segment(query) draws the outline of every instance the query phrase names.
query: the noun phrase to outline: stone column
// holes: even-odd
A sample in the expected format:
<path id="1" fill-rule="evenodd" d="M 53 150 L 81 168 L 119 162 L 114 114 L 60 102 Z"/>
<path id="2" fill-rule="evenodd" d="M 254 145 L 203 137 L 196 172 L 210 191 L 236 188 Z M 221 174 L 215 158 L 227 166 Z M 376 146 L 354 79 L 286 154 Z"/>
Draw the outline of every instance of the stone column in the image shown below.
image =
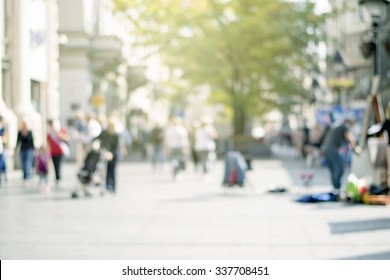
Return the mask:
<path id="1" fill-rule="evenodd" d="M 13 151 L 15 145 L 17 132 L 17 118 L 8 106 L 11 104 L 6 104 L 7 99 L 10 100 L 10 87 L 9 80 L 3 80 L 3 76 L 0 72 L 0 113 L 3 117 L 8 130 L 8 155 L 9 153 L 8 161 L 8 165 L 12 170 L 13 163 L 9 160 L 12 159 Z M 6 55 L 6 43 L 9 38 L 5 38 L 6 34 L 6 28 L 9 23 L 10 22 L 6 22 L 7 15 L 6 17 L 7 12 L 5 8 L 5 4 L 6 0 L 0 0 L 0 69 L 3 69 L 4 66 L 8 67 L 8 65 L 3 65 L 2 62 L 3 59 Z M 6 90 L 3 92 L 4 86 Z M 8 99 L 6 97 L 8 94 Z"/>
<path id="2" fill-rule="evenodd" d="M 12 15 L 9 22 L 12 33 L 10 40 L 11 73 L 12 85 L 12 109 L 17 116 L 19 122 L 24 118 L 28 120 L 29 124 L 34 136 L 34 143 L 38 148 L 42 143 L 44 136 L 42 132 L 42 118 L 39 112 L 35 111 L 31 102 L 31 71 L 30 54 L 31 48 L 30 44 L 31 0 L 15 0 L 7 2 L 11 5 L 11 13 Z"/>
<path id="3" fill-rule="evenodd" d="M 47 110 L 46 114 L 48 119 L 59 118 L 60 114 L 60 96 L 59 89 L 59 40 L 58 33 L 59 25 L 58 23 L 59 19 L 58 0 L 47 0 L 48 10 L 48 61 L 49 63 L 48 74 L 46 106 Z"/>
<path id="4" fill-rule="evenodd" d="M 11 55 L 12 67 L 11 71 L 12 79 L 13 104 L 12 105 L 14 112 L 18 115 L 28 115 L 32 110 L 31 102 L 30 75 L 29 55 L 30 49 L 30 31 L 29 27 L 30 19 L 30 0 L 14 0 L 9 2 L 12 10 L 12 16 L 10 20 L 12 31 L 12 36 L 10 44 L 12 44 L 11 48 Z"/>
<path id="5" fill-rule="evenodd" d="M 5 17 L 4 0 L 0 0 L 0 69 L 2 69 L 2 58 L 4 57 L 5 51 L 5 37 L 4 39 L 5 33 Z M 0 99 L 4 98 L 3 97 L 3 96 L 2 75 L 0 73 Z"/>

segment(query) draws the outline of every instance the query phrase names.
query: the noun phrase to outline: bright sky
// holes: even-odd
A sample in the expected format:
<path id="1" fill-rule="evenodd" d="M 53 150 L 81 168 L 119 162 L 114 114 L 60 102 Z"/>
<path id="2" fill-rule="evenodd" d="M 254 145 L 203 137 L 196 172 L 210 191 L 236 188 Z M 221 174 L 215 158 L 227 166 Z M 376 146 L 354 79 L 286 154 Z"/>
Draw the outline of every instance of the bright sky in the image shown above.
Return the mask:
<path id="1" fill-rule="evenodd" d="M 320 14 L 325 12 L 329 12 L 331 8 L 328 0 L 312 0 L 310 1 L 316 3 L 316 12 L 318 12 Z M 287 0 L 293 2 L 298 2 L 302 0 L 300 0 Z"/>
<path id="2" fill-rule="evenodd" d="M 322 13 L 330 11 L 330 6 L 328 0 L 315 0 L 317 8 L 317 12 L 320 13 Z"/>

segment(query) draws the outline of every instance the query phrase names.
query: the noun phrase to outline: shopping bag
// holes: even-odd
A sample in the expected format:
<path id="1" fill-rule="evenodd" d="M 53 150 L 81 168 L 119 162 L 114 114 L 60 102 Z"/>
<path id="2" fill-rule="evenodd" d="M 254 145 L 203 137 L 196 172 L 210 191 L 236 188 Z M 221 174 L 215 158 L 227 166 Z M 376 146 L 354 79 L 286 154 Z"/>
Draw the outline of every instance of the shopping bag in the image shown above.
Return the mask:
<path id="1" fill-rule="evenodd" d="M 63 141 L 61 141 L 60 146 L 63 153 L 64 157 L 68 158 L 70 155 L 70 150 L 68 144 Z"/>
<path id="2" fill-rule="evenodd" d="M 375 138 L 368 138 L 367 143 L 368 150 L 369 152 L 370 160 L 372 164 L 375 168 L 386 168 L 387 164 L 386 158 L 388 142 L 386 139 L 374 137 Z"/>

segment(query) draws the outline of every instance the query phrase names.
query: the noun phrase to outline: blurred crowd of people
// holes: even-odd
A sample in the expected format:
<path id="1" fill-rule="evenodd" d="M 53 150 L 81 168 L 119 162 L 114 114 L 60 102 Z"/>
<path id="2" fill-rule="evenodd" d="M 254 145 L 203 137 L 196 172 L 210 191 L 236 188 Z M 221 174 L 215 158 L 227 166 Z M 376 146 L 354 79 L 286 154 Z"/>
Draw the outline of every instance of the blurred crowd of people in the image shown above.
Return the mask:
<path id="1" fill-rule="evenodd" d="M 186 169 L 187 159 L 191 159 L 196 170 L 200 167 L 205 178 L 209 175 L 213 164 L 216 159 L 216 151 L 218 138 L 218 134 L 211 118 L 204 117 L 200 120 L 194 121 L 189 128 L 186 128 L 181 117 L 172 117 L 165 129 L 159 123 L 152 129 L 150 135 L 150 142 L 152 146 L 152 165 L 154 170 L 159 167 L 162 168 L 165 159 L 170 161 L 172 168 L 172 173 L 173 179 L 177 179 L 177 177 L 181 171 Z"/>
<path id="2" fill-rule="evenodd" d="M 104 156 L 106 167 L 105 179 L 106 191 L 116 193 L 116 175 L 117 163 L 126 156 L 131 143 L 130 134 L 115 111 L 106 116 L 102 115 L 97 116 L 92 112 L 85 113 L 81 110 L 77 110 L 70 126 L 65 128 L 58 119 L 47 120 L 47 132 L 45 144 L 37 147 L 31 125 L 26 118 L 21 121 L 17 136 L 15 152 L 15 166 L 22 171 L 23 186 L 27 188 L 35 184 L 40 192 L 50 192 L 53 186 L 60 187 L 62 179 L 62 162 L 72 154 L 78 169 L 83 168 L 88 153 L 91 149 L 94 140 L 99 140 L 101 149 L 104 149 Z M 200 170 L 204 179 L 208 176 L 217 157 L 217 151 L 218 133 L 211 118 L 207 117 L 194 121 L 191 125 L 186 126 L 181 118 L 176 116 L 171 118 L 166 125 L 156 122 L 146 135 L 143 144 L 149 152 L 153 171 L 163 170 L 166 163 L 171 167 L 171 175 L 174 180 L 179 179 L 182 171 L 186 169 L 191 160 L 195 170 Z M 0 173 L 2 181 L 6 180 L 7 168 L 6 164 L 7 138 L 7 128 L 0 116 Z M 33 178 L 36 174 L 38 178 L 38 184 Z"/>
<path id="3" fill-rule="evenodd" d="M 84 113 L 81 109 L 75 112 L 73 121 L 68 129 L 64 128 L 57 119 L 47 121 L 46 145 L 36 147 L 33 133 L 27 120 L 22 120 L 17 137 L 15 154 L 22 172 L 23 185 L 27 187 L 31 185 L 31 179 L 34 174 L 38 174 L 39 180 L 38 187 L 40 191 L 49 192 L 52 185 L 59 187 L 62 177 L 62 162 L 72 153 L 78 169 L 83 168 L 85 161 L 94 141 L 98 140 L 100 149 L 104 151 L 104 158 L 106 167 L 105 178 L 105 186 L 107 191 L 115 193 L 117 188 L 116 183 L 116 175 L 117 163 L 127 155 L 132 140 L 129 132 L 121 121 L 117 112 L 96 116 L 93 112 Z M 186 124 L 181 117 L 173 116 L 165 126 L 160 122 L 156 122 L 148 131 L 144 131 L 142 143 L 143 149 L 150 158 L 153 172 L 162 171 L 165 164 L 169 165 L 173 180 L 178 180 L 191 161 L 195 171 L 200 171 L 204 179 L 210 178 L 210 174 L 217 157 L 217 153 L 220 139 L 212 118 L 206 116 Z M 305 121 L 299 129 L 293 130 L 282 127 L 276 137 L 280 145 L 292 147 L 297 156 L 305 159 L 309 168 L 325 160 L 330 171 L 332 183 L 335 189 L 339 189 L 341 177 L 349 158 L 351 150 L 359 152 L 351 134 L 351 128 L 354 123 L 352 119 L 347 119 L 342 122 L 324 126 L 316 125 L 309 128 Z M 0 116 L 0 182 L 6 181 L 7 128 Z M 51 173 L 53 180 L 48 180 Z"/>
<path id="4" fill-rule="evenodd" d="M 115 111 L 108 116 L 102 115 L 96 117 L 94 113 L 89 113 L 85 115 L 83 111 L 76 111 L 74 122 L 72 127 L 68 129 L 61 125 L 59 119 L 53 119 L 47 120 L 47 132 L 45 144 L 38 147 L 34 141 L 34 134 L 31 128 L 31 123 L 26 119 L 22 120 L 18 131 L 14 155 L 15 166 L 20 168 L 22 172 L 23 186 L 27 188 L 35 184 L 33 178 L 35 174 L 39 179 L 37 186 L 39 191 L 46 192 L 50 192 L 52 186 L 59 187 L 62 179 L 62 165 L 65 158 L 69 157 L 71 152 L 70 143 L 72 141 L 76 142 L 74 154 L 78 169 L 83 165 L 86 154 L 94 140 L 99 140 L 106 152 L 107 164 L 106 180 L 107 190 L 115 192 L 116 163 L 118 159 L 123 158 L 126 154 L 127 150 L 122 139 L 124 127 Z M 0 160 L 1 182 L 6 182 L 7 178 L 7 154 L 8 134 L 7 127 L 0 115 Z M 54 178 L 52 182 L 49 181 L 49 173 Z"/>
<path id="5" fill-rule="evenodd" d="M 358 126 L 356 117 L 352 115 L 346 115 L 328 124 L 317 124 L 310 128 L 308 127 L 306 122 L 299 128 L 295 130 L 282 130 L 279 136 L 279 143 L 294 148 L 296 158 L 302 158 L 306 161 L 307 167 L 322 166 L 328 168 L 330 173 L 330 180 L 333 187 L 333 193 L 338 197 L 342 183 L 342 179 L 345 172 L 351 165 L 351 160 L 352 152 L 360 155 L 361 149 L 357 144 L 358 134 L 361 132 Z"/>
<path id="6" fill-rule="evenodd" d="M 70 151 L 65 151 L 66 144 L 69 139 L 67 130 L 63 128 L 58 120 L 47 120 L 47 145 L 41 145 L 40 147 L 36 147 L 36 143 L 34 141 L 34 137 L 29 120 L 23 119 L 20 124 L 16 139 L 14 157 L 16 167 L 20 167 L 22 171 L 23 187 L 30 187 L 32 176 L 36 173 L 39 177 L 39 189 L 46 192 L 50 191 L 50 186 L 47 177 L 49 171 L 50 161 L 52 161 L 55 174 L 55 185 L 58 185 L 61 179 L 61 165 L 65 153 Z M 2 172 L 3 181 L 7 181 L 7 147 L 9 143 L 8 138 L 8 129 L 2 118 L 0 116 L 0 153 L 1 157 L 0 164 Z"/>

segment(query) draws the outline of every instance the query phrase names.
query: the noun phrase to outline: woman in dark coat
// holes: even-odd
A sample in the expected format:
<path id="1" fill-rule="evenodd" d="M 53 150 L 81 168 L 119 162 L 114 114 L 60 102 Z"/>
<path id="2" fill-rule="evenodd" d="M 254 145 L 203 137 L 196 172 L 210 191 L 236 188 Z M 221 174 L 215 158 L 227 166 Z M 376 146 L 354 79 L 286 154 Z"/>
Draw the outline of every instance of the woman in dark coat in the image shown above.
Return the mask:
<path id="1" fill-rule="evenodd" d="M 107 191 L 114 193 L 116 192 L 116 168 L 118 157 L 119 141 L 119 137 L 118 133 L 116 133 L 115 129 L 116 123 L 115 119 L 110 119 L 108 123 L 107 129 L 103 130 L 99 136 L 96 139 L 100 140 L 100 144 L 106 151 L 105 155 L 107 162 L 106 181 L 106 185 Z"/>
<path id="2" fill-rule="evenodd" d="M 26 186 L 29 179 L 30 179 L 32 171 L 34 156 L 34 140 L 32 132 L 28 127 L 27 121 L 23 121 L 21 125 L 21 128 L 18 133 L 17 138 L 17 146 L 20 147 L 20 157 L 22 168 L 23 174 L 24 186 Z"/>

